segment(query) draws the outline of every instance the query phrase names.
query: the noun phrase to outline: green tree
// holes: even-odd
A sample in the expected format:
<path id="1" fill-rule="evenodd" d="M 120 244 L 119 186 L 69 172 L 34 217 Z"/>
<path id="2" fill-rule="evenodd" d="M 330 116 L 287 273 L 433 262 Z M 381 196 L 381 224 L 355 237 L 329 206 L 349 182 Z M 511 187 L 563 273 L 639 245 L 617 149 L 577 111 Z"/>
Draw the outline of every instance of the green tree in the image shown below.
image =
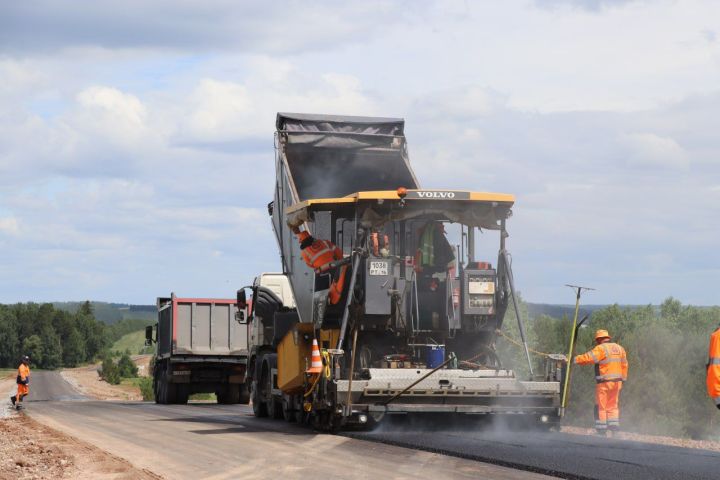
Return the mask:
<path id="1" fill-rule="evenodd" d="M 120 383 L 121 379 L 120 373 L 118 368 L 110 356 L 106 356 L 103 360 L 99 374 L 102 379 L 111 384 L 116 385 Z"/>
<path id="2" fill-rule="evenodd" d="M 37 335 L 31 335 L 24 340 L 22 344 L 22 355 L 28 355 L 34 365 L 42 365 L 44 360 L 44 349 L 43 344 L 41 338 Z"/>
<path id="3" fill-rule="evenodd" d="M 74 367 L 84 361 L 85 357 L 85 346 L 82 337 L 77 329 L 73 327 L 69 332 L 63 342 L 63 365 L 67 367 Z"/>
<path id="4" fill-rule="evenodd" d="M 119 373 L 122 378 L 134 378 L 138 376 L 138 369 L 135 363 L 131 359 L 128 351 L 126 351 L 121 357 L 118 362 L 118 367 Z"/>
<path id="5" fill-rule="evenodd" d="M 44 354 L 42 363 L 39 365 L 44 368 L 51 369 L 55 369 L 62 366 L 63 348 L 61 344 L 59 336 L 53 331 L 51 330 L 45 333 L 43 340 Z"/>
<path id="6" fill-rule="evenodd" d="M 0 367 L 12 366 L 19 362 L 20 354 L 18 350 L 19 345 L 19 341 L 16 330 L 17 330 L 12 312 L 4 306 L 0 305 Z"/>

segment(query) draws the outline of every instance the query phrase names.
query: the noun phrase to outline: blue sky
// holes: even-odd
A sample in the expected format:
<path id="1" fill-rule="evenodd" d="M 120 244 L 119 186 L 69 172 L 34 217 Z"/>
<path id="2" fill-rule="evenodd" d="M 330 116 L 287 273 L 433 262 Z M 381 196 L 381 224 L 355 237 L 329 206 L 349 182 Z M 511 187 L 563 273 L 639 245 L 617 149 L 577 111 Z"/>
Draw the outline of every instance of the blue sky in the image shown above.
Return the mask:
<path id="1" fill-rule="evenodd" d="M 274 117 L 277 110 L 405 117 L 411 160 L 422 186 L 507 192 L 517 195 L 509 242 L 518 286 L 527 300 L 568 304 L 574 299 L 564 283 L 588 284 L 599 289 L 586 299 L 593 303 L 657 303 L 671 295 L 689 304 L 717 304 L 714 287 L 719 283 L 720 141 L 717 132 L 720 97 L 720 4 L 710 1 L 626 1 L 578 0 L 483 2 L 478 1 L 328 2 L 94 2 L 80 10 L 70 1 L 4 2 L 0 8 L 0 302 L 96 299 L 148 304 L 173 290 L 180 295 L 227 297 L 261 271 L 277 271 L 280 266 L 265 207 L 272 194 Z"/>

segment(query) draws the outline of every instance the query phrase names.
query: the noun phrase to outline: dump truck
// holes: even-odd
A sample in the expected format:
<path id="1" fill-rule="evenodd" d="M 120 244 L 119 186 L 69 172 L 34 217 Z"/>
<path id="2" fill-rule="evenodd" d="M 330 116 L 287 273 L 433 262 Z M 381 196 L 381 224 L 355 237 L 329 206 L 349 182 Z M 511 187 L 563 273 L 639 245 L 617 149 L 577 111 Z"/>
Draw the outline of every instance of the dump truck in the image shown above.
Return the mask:
<path id="1" fill-rule="evenodd" d="M 216 393 L 218 403 L 224 404 L 249 403 L 249 394 L 246 388 L 245 375 L 248 357 L 247 325 L 239 323 L 238 307 L 235 299 L 178 298 L 173 294 L 169 297 L 159 297 L 157 301 L 158 323 L 154 326 L 148 326 L 146 330 L 146 344 L 157 343 L 153 372 L 153 387 L 156 403 L 167 404 L 186 404 L 190 395 L 196 393 Z"/>
<path id="2" fill-rule="evenodd" d="M 237 302 L 242 308 L 252 296 L 252 306 L 243 320 L 251 325 L 247 379 L 255 415 L 310 423 L 320 431 L 377 424 L 389 415 L 516 415 L 549 427 L 559 422 L 561 355 L 547 358 L 540 372 L 533 371 L 519 313 L 507 245 L 508 225 L 515 199 L 511 194 L 422 188 L 410 166 L 402 119 L 279 113 L 277 117 L 274 199 L 268 206 L 283 268 L 282 274 L 260 274 L 251 285 L 237 291 Z M 530 374 L 524 378 L 502 365 L 494 346 L 509 304 L 515 309 Z M 343 253 L 323 268 L 310 268 L 303 257 L 298 236 L 301 231 L 332 243 Z M 313 368 L 313 344 L 317 342 L 322 369 Z M 339 300 L 328 293 L 339 284 L 344 285 Z"/>

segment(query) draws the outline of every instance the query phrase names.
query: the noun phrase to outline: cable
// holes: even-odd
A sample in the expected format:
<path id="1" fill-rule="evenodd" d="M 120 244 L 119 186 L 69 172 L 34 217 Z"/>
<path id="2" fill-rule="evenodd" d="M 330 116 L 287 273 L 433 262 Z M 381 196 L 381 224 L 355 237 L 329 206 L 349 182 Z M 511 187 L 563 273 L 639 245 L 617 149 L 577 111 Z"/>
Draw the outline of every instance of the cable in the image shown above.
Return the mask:
<path id="1" fill-rule="evenodd" d="M 524 345 L 520 342 L 510 337 L 497 328 L 495 332 L 506 339 L 509 342 L 521 348 L 524 348 Z M 537 355 L 550 358 L 551 354 L 543 352 L 538 351 L 528 347 L 528 351 Z"/>

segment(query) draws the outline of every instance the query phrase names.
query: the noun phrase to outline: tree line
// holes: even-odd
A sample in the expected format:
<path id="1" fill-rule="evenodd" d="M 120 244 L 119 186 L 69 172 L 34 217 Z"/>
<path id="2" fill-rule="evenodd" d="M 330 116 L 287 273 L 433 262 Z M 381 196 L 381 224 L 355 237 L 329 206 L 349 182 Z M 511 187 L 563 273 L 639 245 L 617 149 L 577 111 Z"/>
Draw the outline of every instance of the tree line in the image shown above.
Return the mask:
<path id="1" fill-rule="evenodd" d="M 706 394 L 705 381 L 709 336 L 720 325 L 720 307 L 698 307 L 682 305 L 680 301 L 669 297 L 660 306 L 630 307 L 610 306 L 594 311 L 584 327 L 579 330 L 576 354 L 584 353 L 594 347 L 593 337 L 596 329 L 608 329 L 614 340 L 626 348 L 629 364 L 629 375 L 621 393 L 621 423 L 623 429 L 643 433 L 700 439 L 717 437 L 720 414 Z M 572 319 L 568 316 L 559 319 L 544 315 L 532 320 L 527 320 L 529 343 L 536 351 L 568 354 Z M 573 367 L 571 389 L 565 423 L 590 427 L 594 422 L 594 369 L 590 367 Z M 497 343 L 499 353 L 508 365 L 516 366 L 520 376 L 527 373 L 523 364 L 524 358 L 515 346 L 500 338 Z M 503 330 L 518 339 L 515 316 L 508 314 Z M 539 368 L 543 359 L 536 354 L 534 360 Z"/>
<path id="2" fill-rule="evenodd" d="M 62 367 L 74 367 L 80 364 L 94 361 L 103 356 L 116 340 L 126 334 L 143 328 L 152 322 L 148 320 L 130 319 L 122 320 L 112 325 L 107 325 L 95 319 L 91 302 L 84 302 L 75 313 L 61 310 L 48 303 L 42 304 L 31 303 L 8 305 L 0 305 L 0 368 L 16 368 L 22 355 L 30 355 L 32 367 L 51 369 Z"/>

